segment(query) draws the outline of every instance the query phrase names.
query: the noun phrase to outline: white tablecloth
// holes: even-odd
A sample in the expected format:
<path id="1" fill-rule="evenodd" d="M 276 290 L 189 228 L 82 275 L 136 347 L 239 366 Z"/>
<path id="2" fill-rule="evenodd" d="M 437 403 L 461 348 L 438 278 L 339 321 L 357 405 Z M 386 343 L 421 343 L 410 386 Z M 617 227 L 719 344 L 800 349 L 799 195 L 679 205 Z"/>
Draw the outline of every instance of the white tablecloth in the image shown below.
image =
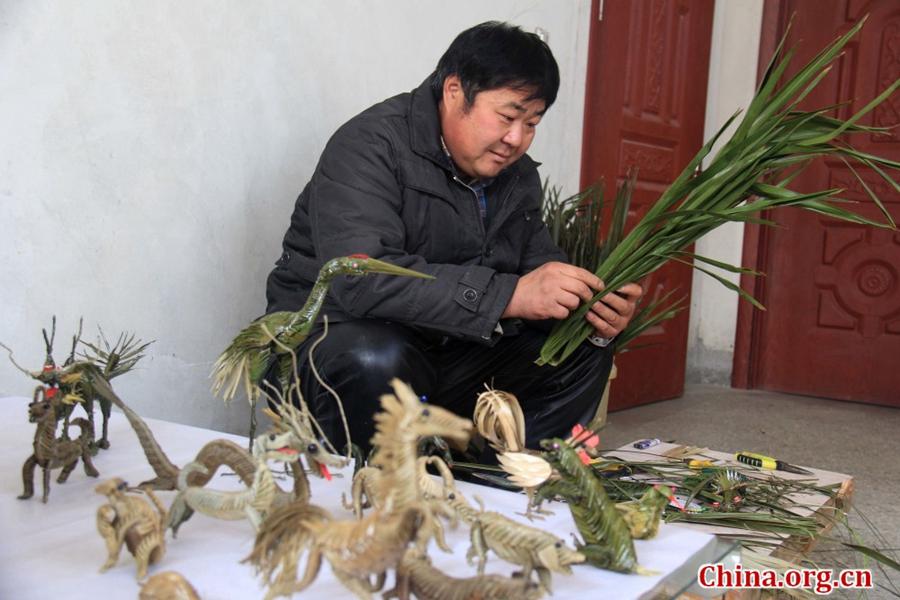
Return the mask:
<path id="1" fill-rule="evenodd" d="M 118 565 L 102 575 L 97 571 L 106 558 L 106 547 L 95 526 L 96 510 L 106 499 L 93 491 L 96 483 L 117 475 L 133 485 L 154 476 L 125 417 L 115 412 L 110 423 L 111 448 L 100 452 L 93 460 L 101 475 L 97 480 L 86 476 L 80 463 L 65 485 L 54 482 L 60 470 L 53 470 L 49 504 L 41 503 L 41 469 L 35 471 L 35 497 L 26 501 L 15 498 L 22 493 L 21 466 L 30 454 L 35 426 L 27 421 L 27 398 L 0 398 L 0 423 L 5 424 L 0 444 L 3 477 L 0 486 L 0 599 L 27 599 L 76 598 L 109 600 L 138 597 L 134 558 L 124 548 Z M 197 513 L 180 528 L 177 540 L 167 536 L 167 552 L 160 564 L 150 567 L 150 574 L 174 569 L 189 579 L 204 600 L 263 597 L 263 591 L 250 566 L 239 563 L 252 549 L 254 533 L 249 521 L 220 521 Z M 637 598 L 703 549 L 710 550 L 711 535 L 663 524 L 655 540 L 635 542 L 641 566 L 656 572 L 657 576 L 623 575 L 577 564 L 572 576 L 553 575 L 554 598 Z M 231 435 L 147 418 L 162 448 L 179 467 L 189 462 L 206 441 L 226 437 L 244 445 L 245 440 Z M 453 576 L 466 577 L 476 573 L 464 560 L 469 538 L 464 526 L 447 533 L 453 555 L 431 548 L 433 563 Z M 524 509 L 525 496 L 461 482 L 459 487 L 468 498 L 478 495 L 487 507 L 520 519 L 515 513 Z M 349 519 L 352 515 L 339 506 L 341 493 L 349 490 L 349 472 L 329 482 L 312 477 L 313 501 Z M 298 597 L 339 599 L 354 597 L 334 579 L 326 562 L 314 584 Z M 535 523 L 570 542 L 576 529 L 565 504 L 551 504 L 556 515 Z M 486 572 L 509 574 L 515 568 L 490 554 Z M 239 482 L 233 477 L 216 477 L 208 486 L 220 489 L 237 489 Z M 168 506 L 175 492 L 159 492 L 160 497 Z M 393 576 L 389 576 L 387 587 L 393 586 Z M 219 406 L 211 402 L 210 411 Z"/>

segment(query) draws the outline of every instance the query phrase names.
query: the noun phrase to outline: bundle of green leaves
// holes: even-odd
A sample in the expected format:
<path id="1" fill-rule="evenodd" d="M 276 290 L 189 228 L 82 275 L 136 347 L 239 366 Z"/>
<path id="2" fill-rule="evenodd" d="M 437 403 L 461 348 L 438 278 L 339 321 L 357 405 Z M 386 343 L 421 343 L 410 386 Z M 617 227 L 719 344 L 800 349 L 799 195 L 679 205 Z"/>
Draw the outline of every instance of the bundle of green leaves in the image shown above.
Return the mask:
<path id="1" fill-rule="evenodd" d="M 637 177 L 637 170 L 632 170 L 628 177 L 618 186 L 611 210 L 605 208 L 604 183 L 602 179 L 584 190 L 573 195 L 563 198 L 561 188 L 545 182 L 542 192 L 542 217 L 555 244 L 566 253 L 569 263 L 593 271 L 597 270 L 623 238 L 632 194 Z M 626 328 L 616 338 L 615 352 L 623 352 L 634 348 L 630 344 L 645 331 L 661 322 L 672 318 L 685 308 L 686 295 L 676 296 L 681 290 L 674 289 L 657 297 L 648 297 L 640 300 L 636 312 Z M 608 214 L 610 226 L 604 227 L 604 218 Z"/>
<path id="2" fill-rule="evenodd" d="M 845 45 L 855 36 L 864 23 L 865 18 L 823 50 L 789 80 L 781 83 L 795 50 L 783 52 L 783 39 L 737 129 L 700 174 L 697 170 L 722 135 L 741 113 L 734 114 L 710 141 L 706 143 L 667 190 L 628 234 L 615 244 L 606 244 L 595 272 L 607 286 L 555 327 L 542 349 L 538 364 L 560 365 L 593 331 L 584 316 L 592 304 L 627 282 L 639 281 L 670 260 L 687 263 L 721 282 L 761 309 L 761 304 L 730 281 L 711 271 L 709 267 L 740 273 L 759 273 L 688 252 L 687 248 L 703 236 L 726 222 L 745 222 L 771 225 L 775 223 L 758 216 L 763 211 L 785 206 L 801 208 L 841 220 L 878 227 L 897 228 L 878 197 L 853 167 L 853 163 L 876 172 L 896 192 L 900 186 L 887 171 L 900 169 L 900 163 L 856 150 L 841 137 L 852 132 L 879 132 L 885 129 L 860 125 L 858 121 L 899 88 L 900 78 L 846 121 L 828 115 L 837 107 L 829 106 L 810 111 L 800 110 L 799 105 L 829 72 Z M 843 161 L 884 216 L 884 221 L 872 220 L 838 205 L 849 201 L 839 197 L 845 190 L 834 188 L 803 194 L 788 189 L 791 182 L 812 160 L 826 156 Z"/>

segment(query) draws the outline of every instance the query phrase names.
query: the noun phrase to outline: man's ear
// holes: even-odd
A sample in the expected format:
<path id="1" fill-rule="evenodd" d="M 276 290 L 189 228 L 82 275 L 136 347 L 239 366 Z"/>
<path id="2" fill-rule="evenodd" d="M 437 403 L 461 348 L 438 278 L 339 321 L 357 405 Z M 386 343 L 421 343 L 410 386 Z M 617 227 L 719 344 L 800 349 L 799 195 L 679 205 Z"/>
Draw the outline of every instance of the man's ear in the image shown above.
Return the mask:
<path id="1" fill-rule="evenodd" d="M 464 93 L 461 82 L 458 76 L 454 74 L 446 77 L 443 84 L 443 101 L 448 106 L 460 106 L 464 100 Z"/>

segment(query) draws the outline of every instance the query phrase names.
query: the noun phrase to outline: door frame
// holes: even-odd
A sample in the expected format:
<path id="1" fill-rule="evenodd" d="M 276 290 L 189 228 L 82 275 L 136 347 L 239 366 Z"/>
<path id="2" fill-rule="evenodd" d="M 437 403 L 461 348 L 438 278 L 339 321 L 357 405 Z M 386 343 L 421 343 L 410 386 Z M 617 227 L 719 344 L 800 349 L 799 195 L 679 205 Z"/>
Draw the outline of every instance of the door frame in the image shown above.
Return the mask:
<path id="1" fill-rule="evenodd" d="M 733 359 L 732 388 L 754 388 L 758 386 L 763 327 L 767 312 L 757 309 L 747 301 L 739 301 Z M 756 84 L 760 82 L 780 40 L 784 34 L 789 18 L 785 2 L 781 0 L 764 0 Z M 744 228 L 742 265 L 757 271 L 764 271 L 768 256 L 770 229 L 763 225 L 746 223 Z M 768 299 L 766 277 L 741 274 L 740 285 L 765 306 Z"/>

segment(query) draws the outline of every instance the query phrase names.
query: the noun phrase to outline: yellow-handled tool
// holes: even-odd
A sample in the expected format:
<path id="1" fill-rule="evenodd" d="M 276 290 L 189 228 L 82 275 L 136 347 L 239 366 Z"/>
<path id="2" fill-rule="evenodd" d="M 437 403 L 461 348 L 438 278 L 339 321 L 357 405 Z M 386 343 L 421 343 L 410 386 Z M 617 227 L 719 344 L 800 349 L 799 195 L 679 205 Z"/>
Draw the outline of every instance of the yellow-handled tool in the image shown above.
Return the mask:
<path id="1" fill-rule="evenodd" d="M 735 453 L 735 459 L 740 462 L 762 469 L 777 470 L 799 474 L 813 475 L 813 473 L 806 469 L 760 454 L 746 451 Z"/>

